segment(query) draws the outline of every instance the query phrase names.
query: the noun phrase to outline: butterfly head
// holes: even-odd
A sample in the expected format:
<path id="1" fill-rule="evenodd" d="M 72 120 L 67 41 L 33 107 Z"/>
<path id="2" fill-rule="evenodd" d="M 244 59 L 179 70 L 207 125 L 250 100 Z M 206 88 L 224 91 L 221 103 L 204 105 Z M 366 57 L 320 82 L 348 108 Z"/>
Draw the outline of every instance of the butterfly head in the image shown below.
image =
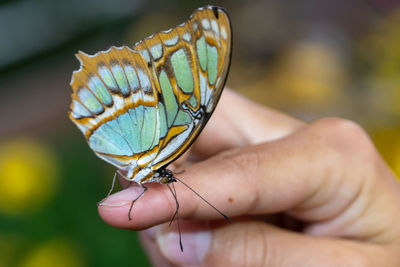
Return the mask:
<path id="1" fill-rule="evenodd" d="M 173 175 L 172 171 L 169 170 L 165 168 L 162 168 L 156 171 L 156 172 L 159 176 L 159 182 L 163 184 L 168 184 L 174 182 L 176 182 L 176 180 Z"/>

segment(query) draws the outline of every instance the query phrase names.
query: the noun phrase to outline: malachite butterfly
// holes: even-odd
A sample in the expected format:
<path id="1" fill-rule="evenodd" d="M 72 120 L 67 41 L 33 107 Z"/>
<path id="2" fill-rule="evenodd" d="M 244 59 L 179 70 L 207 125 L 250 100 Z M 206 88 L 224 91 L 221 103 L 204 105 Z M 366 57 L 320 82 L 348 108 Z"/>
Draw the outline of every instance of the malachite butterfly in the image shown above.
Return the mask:
<path id="1" fill-rule="evenodd" d="M 156 33 L 137 43 L 132 47 L 112 47 L 108 50 L 91 55 L 80 52 L 76 55 L 81 64 L 80 69 L 74 72 L 70 84 L 73 90 L 70 118 L 83 133 L 91 149 L 101 158 L 117 167 L 129 181 L 134 181 L 146 189 L 143 184 L 150 182 L 168 184 L 175 181 L 172 172 L 165 168 L 185 152 L 198 136 L 208 121 L 216 106 L 226 81 L 230 63 L 232 43 L 231 22 L 225 9 L 213 6 L 206 6 L 195 11 L 188 21 L 169 30 Z"/>

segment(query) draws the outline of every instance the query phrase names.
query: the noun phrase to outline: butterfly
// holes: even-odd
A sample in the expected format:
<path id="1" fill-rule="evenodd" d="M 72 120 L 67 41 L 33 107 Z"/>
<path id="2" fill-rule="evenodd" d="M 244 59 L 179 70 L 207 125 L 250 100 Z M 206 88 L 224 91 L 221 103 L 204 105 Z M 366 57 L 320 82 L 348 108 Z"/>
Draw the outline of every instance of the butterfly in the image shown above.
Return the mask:
<path id="1" fill-rule="evenodd" d="M 224 7 L 207 6 L 198 9 L 190 16 L 189 20 L 171 29 L 154 34 L 136 43 L 132 48 L 128 46 L 116 47 L 90 55 L 80 52 L 76 56 L 80 62 L 80 69 L 73 72 L 72 79 L 70 84 L 73 90 L 71 109 L 68 116 L 83 133 L 90 147 L 97 156 L 117 167 L 127 180 L 136 182 L 144 189 L 140 196 L 147 190 L 145 183 L 153 182 L 167 184 L 177 181 L 171 171 L 167 169 L 168 165 L 184 153 L 196 139 L 206 124 L 215 109 L 225 84 L 230 66 L 232 43 L 232 35 L 230 19 Z"/>

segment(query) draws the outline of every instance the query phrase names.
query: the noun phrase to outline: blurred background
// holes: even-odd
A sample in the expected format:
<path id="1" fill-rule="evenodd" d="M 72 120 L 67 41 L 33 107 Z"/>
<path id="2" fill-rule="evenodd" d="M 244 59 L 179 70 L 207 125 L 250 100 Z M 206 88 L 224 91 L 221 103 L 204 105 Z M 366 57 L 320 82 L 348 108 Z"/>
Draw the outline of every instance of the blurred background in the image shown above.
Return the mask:
<path id="1" fill-rule="evenodd" d="M 68 119 L 71 89 L 69 83 L 72 71 L 80 66 L 73 55 L 79 50 L 92 54 L 112 46 L 131 45 L 156 31 L 165 30 L 186 20 L 195 8 L 208 4 L 214 4 L 226 7 L 232 18 L 234 35 L 231 70 L 228 80 L 228 86 L 252 99 L 308 121 L 327 116 L 339 116 L 356 121 L 368 131 L 383 156 L 399 176 L 400 169 L 400 2 L 395 0 L 354 0 L 220 1 L 207 2 L 203 1 L 85 0 L 55 1 L 49 0 L 0 0 L 0 228 L 0 266 L 147 266 L 148 262 L 133 232 L 113 228 L 103 223 L 97 214 L 96 203 L 105 196 L 111 184 L 114 168 L 96 157 L 86 143 L 82 135 Z"/>

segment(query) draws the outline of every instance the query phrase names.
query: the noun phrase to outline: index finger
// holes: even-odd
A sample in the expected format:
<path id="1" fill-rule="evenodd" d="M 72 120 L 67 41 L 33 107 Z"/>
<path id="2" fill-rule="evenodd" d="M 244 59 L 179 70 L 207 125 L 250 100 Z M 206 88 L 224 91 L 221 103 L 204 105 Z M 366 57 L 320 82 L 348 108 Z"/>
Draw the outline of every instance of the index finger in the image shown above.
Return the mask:
<path id="1" fill-rule="evenodd" d="M 196 142 L 192 145 L 191 150 L 196 153 L 207 157 L 227 149 L 249 145 L 277 139 L 286 136 L 303 127 L 305 123 L 295 118 L 270 108 L 261 105 L 249 100 L 226 87 L 214 113 Z"/>
<path id="2" fill-rule="evenodd" d="M 262 106 L 251 101 L 226 88 L 217 107 L 217 108 L 206 127 L 195 143 L 192 147 L 192 151 L 203 156 L 208 157 L 224 150 L 278 139 L 288 135 L 301 128 L 306 124 L 303 122 L 280 112 Z M 157 207 L 165 210 L 156 213 L 161 214 L 167 210 L 171 211 L 175 209 L 174 202 L 169 204 L 171 195 L 169 190 L 162 185 L 153 185 L 135 205 L 134 210 L 140 207 L 140 202 L 148 202 L 157 203 L 162 202 L 165 204 Z M 131 187 L 110 197 L 103 205 L 99 207 L 99 211 L 105 216 L 106 221 L 108 216 L 103 214 L 105 210 L 113 213 L 120 210 L 118 207 L 129 206 L 133 197 L 139 195 L 143 189 L 139 187 Z M 115 223 L 123 228 L 126 223 L 127 212 L 119 216 L 113 216 L 113 220 L 117 218 L 122 220 Z M 180 194 L 186 194 L 178 190 L 178 198 L 186 199 Z M 165 219 L 161 216 L 155 223 L 163 222 Z M 207 179 L 199 178 L 195 182 L 207 181 Z M 194 194 L 190 192 L 186 197 L 190 199 Z M 201 188 L 195 183 L 190 184 L 195 188 Z M 112 201 L 111 207 L 103 206 Z M 195 178 L 197 175 L 192 176 L 188 169 L 187 174 Z M 203 193 L 207 191 L 199 189 L 199 193 Z M 141 215 L 141 218 L 146 222 L 146 218 Z M 181 189 L 187 193 L 187 188 Z M 166 208 L 165 203 L 169 203 Z M 154 216 L 150 215 L 149 219 Z"/>
<path id="3" fill-rule="evenodd" d="M 188 167 L 184 175 L 178 176 L 211 203 L 227 215 L 232 217 L 249 214 L 268 214 L 285 211 L 290 211 L 292 215 L 300 219 L 325 222 L 309 230 L 318 233 L 333 233 L 337 236 L 346 236 L 350 227 L 353 236 L 361 238 L 392 238 L 382 235 L 386 233 L 385 229 L 396 228 L 393 224 L 400 215 L 395 203 L 399 203 L 399 187 L 390 171 L 381 158 L 376 156 L 376 152 L 366 135 L 351 123 L 340 120 L 325 120 L 313 124 L 285 138 L 241 149 L 234 149 Z M 139 192 L 133 187 L 113 195 L 106 201 L 110 204 L 123 203 L 119 205 L 100 207 L 99 212 L 103 219 L 110 224 L 119 227 L 139 230 L 170 220 L 176 210 L 175 201 L 166 186 L 157 184 L 151 187 L 133 207 L 133 220 L 129 222 L 127 218 L 130 202 Z M 182 184 L 176 183 L 176 189 L 180 205 L 180 218 L 205 220 L 221 218 L 219 214 L 214 211 Z M 339 215 L 346 217 L 335 223 L 328 222 Z M 382 170 L 383 177 L 376 179 L 377 167 Z M 368 197 L 373 197 L 374 205 L 370 205 L 371 201 Z M 372 235 L 370 233 L 379 233 L 380 237 Z"/>
<path id="4" fill-rule="evenodd" d="M 309 156 L 304 156 L 306 151 L 302 145 L 310 143 L 299 141 L 296 136 L 291 136 L 286 139 L 282 139 L 239 149 L 233 149 L 188 167 L 184 173 L 177 176 L 216 207 L 229 216 L 237 216 L 256 212 L 265 213 L 281 211 L 288 207 L 288 202 L 292 204 L 307 196 L 307 192 L 313 192 L 315 187 L 305 183 L 311 171 L 307 169 Z M 161 184 L 148 184 L 149 189 L 133 206 L 132 214 L 133 220 L 128 222 L 129 209 L 131 202 L 144 190 L 137 186 L 133 186 L 108 197 L 99 208 L 99 212 L 102 218 L 110 224 L 122 228 L 141 229 L 168 221 L 176 211 L 175 200 L 167 187 Z M 216 219 L 222 217 L 214 211 L 182 184 L 178 182 L 174 185 L 177 193 L 177 198 L 180 203 L 180 217 L 191 219 Z M 299 176 L 294 179 L 287 176 L 293 171 Z M 292 194 L 295 189 L 301 189 L 305 191 L 300 194 Z M 285 192 L 291 192 L 289 201 L 285 196 Z M 267 208 L 261 208 L 266 204 L 272 204 Z M 262 194 L 264 187 L 266 193 Z M 276 192 L 281 192 L 279 197 Z M 278 198 L 282 198 L 280 203 Z"/>

